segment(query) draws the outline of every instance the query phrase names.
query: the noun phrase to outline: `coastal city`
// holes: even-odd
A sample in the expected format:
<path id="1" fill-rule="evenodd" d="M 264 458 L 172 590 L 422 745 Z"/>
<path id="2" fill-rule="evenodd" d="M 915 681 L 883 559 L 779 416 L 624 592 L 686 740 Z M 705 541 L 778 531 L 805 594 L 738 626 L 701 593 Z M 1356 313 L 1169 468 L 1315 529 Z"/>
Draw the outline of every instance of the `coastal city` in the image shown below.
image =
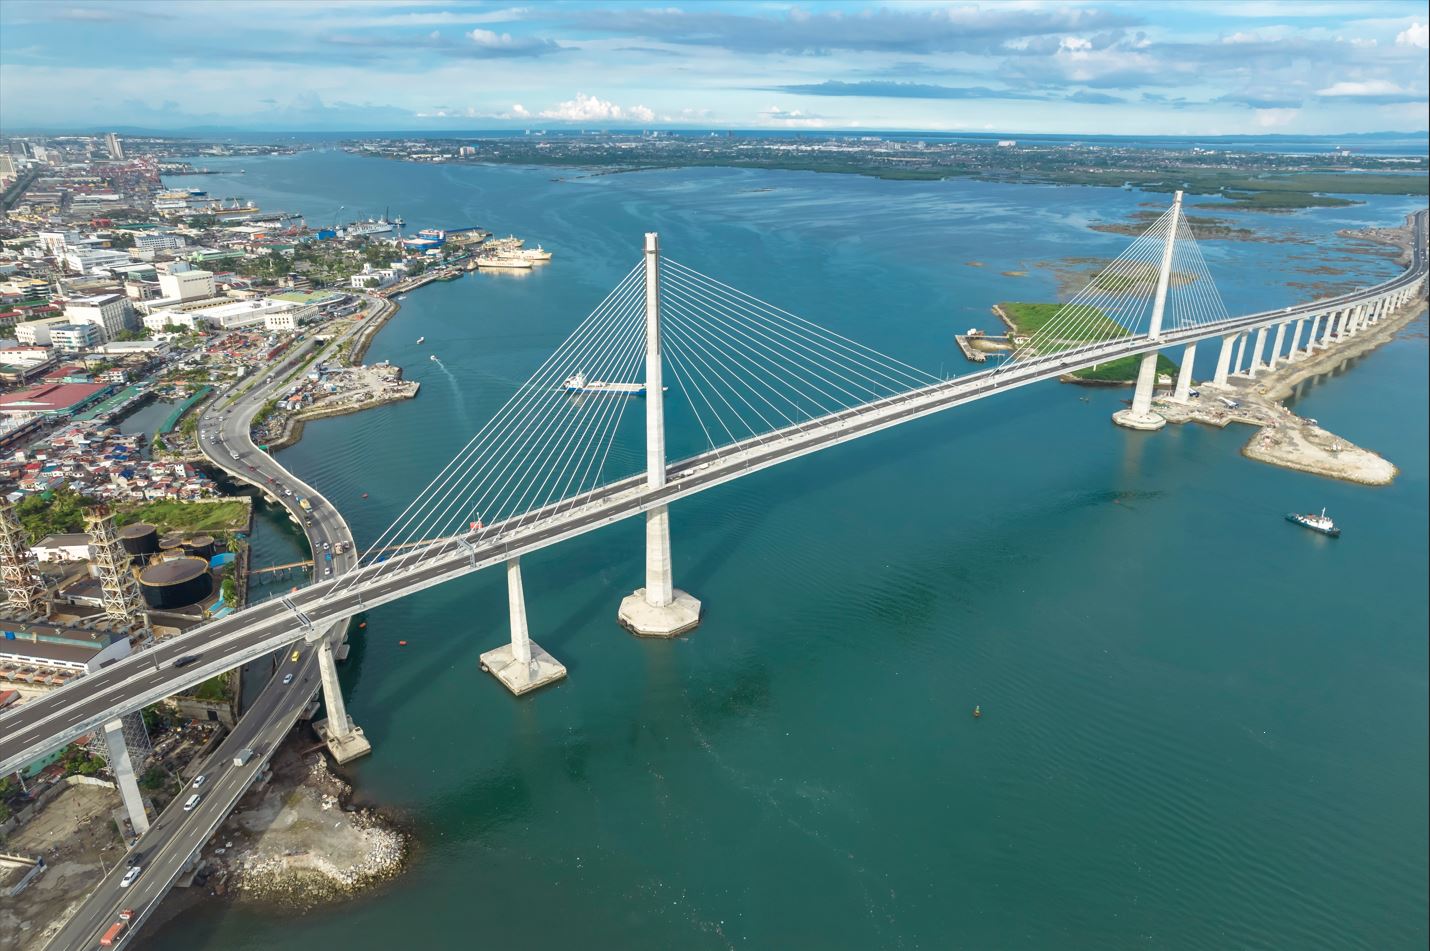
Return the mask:
<path id="1" fill-rule="evenodd" d="M 0 947 L 7 951 L 386 948 L 396 943 L 552 948 L 1420 948 L 1430 941 L 1430 654 L 1430 419 L 1430 14 L 1422 0 L 1178 7 L 1102 1 L 752 5 L 733 0 L 652 9 L 624 0 L 509 8 L 473 0 L 292 4 L 251 0 L 0 3 Z"/>

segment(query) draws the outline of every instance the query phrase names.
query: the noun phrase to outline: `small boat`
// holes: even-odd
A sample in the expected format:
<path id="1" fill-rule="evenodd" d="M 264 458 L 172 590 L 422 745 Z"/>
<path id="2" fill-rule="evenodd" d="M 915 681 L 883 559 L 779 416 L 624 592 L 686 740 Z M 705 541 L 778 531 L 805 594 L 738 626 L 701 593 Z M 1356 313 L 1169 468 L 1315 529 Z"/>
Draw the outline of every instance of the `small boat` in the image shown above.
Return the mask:
<path id="1" fill-rule="evenodd" d="M 439 362 L 437 357 L 435 354 L 431 354 L 430 356 L 429 354 L 429 359 L 434 362 Z"/>
<path id="2" fill-rule="evenodd" d="M 981 718 L 981 706 L 976 704 L 973 713 L 974 719 Z"/>
<path id="3" fill-rule="evenodd" d="M 369 494 L 365 492 L 361 494 L 361 498 L 366 500 L 369 496 Z"/>
<path id="4" fill-rule="evenodd" d="M 1339 537 L 1340 529 L 1336 526 L 1331 518 L 1327 516 L 1324 507 L 1320 514 L 1303 514 L 1291 513 L 1286 515 L 1286 520 L 1303 526 L 1317 532 L 1333 537 Z"/>
<path id="5" fill-rule="evenodd" d="M 418 336 L 420 337 L 416 340 L 416 344 L 419 345 L 423 344 L 425 341 L 425 336 Z"/>

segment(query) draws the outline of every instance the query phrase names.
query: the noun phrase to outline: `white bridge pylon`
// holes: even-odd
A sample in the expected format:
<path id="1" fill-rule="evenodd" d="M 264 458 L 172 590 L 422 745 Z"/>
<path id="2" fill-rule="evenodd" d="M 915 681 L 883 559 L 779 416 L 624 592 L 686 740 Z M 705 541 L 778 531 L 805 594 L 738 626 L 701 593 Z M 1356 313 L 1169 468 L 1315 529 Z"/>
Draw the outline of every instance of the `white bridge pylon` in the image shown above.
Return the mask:
<path id="1" fill-rule="evenodd" d="M 373 543 L 362 559 L 379 575 L 419 565 L 430 548 L 426 542 L 460 537 L 465 545 L 481 546 L 542 519 L 559 518 L 577 505 L 598 503 L 601 488 L 643 471 L 652 493 L 666 485 L 666 406 L 673 405 L 718 459 L 730 446 L 779 436 L 860 406 L 877 406 L 945 382 L 931 373 L 863 345 L 661 255 L 658 236 L 648 233 L 642 258 Z M 1014 337 L 1014 348 L 990 376 L 1122 339 L 1190 328 L 1226 318 L 1226 311 L 1184 215 L 1179 191 L 1173 202 L 1126 250 L 1024 335 Z M 618 620 L 636 634 L 670 637 L 698 624 L 700 602 L 674 586 L 668 508 L 656 505 L 647 512 L 645 585 L 622 602 Z M 1157 357 L 1148 353 L 1143 359 L 1132 416 L 1148 413 Z M 643 404 L 644 430 L 624 423 L 633 405 Z M 355 574 L 335 586 L 355 583 Z"/>

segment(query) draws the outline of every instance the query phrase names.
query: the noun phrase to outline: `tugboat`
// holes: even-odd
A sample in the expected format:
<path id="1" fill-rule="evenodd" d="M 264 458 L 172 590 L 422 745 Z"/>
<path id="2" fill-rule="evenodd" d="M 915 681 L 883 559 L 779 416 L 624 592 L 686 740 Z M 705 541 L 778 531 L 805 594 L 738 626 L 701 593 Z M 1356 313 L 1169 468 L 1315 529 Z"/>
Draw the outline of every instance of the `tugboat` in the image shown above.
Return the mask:
<path id="1" fill-rule="evenodd" d="M 1303 514 L 1291 513 L 1286 515 L 1286 520 L 1331 537 L 1339 537 L 1340 531 L 1331 518 L 1327 516 L 1324 507 L 1320 514 Z"/>

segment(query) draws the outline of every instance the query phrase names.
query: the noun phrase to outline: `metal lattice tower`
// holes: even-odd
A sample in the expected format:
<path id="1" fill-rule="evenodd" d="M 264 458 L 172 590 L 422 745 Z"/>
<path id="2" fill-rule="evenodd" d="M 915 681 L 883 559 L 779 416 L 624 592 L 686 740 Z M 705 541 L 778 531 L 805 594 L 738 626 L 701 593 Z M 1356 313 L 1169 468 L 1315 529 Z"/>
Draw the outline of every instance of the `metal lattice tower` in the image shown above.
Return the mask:
<path id="1" fill-rule="evenodd" d="M 112 620 L 126 626 L 132 631 L 147 630 L 148 620 L 138 583 L 131 569 L 131 558 L 120 542 L 116 531 L 112 513 L 107 505 L 96 505 L 86 510 L 86 530 L 90 536 L 92 560 L 98 569 L 105 613 Z"/>
<path id="2" fill-rule="evenodd" d="M 136 711 L 121 717 L 125 745 L 134 769 L 140 772 L 153 751 L 152 743 L 144 723 L 142 711 Z M 110 752 L 103 727 L 96 729 L 85 746 L 90 753 L 109 762 Z"/>
<path id="3" fill-rule="evenodd" d="M 34 566 L 34 559 L 21 525 L 11 505 L 0 499 L 0 582 L 3 586 L 8 604 L 18 613 L 43 615 L 46 611 L 46 590 Z"/>

